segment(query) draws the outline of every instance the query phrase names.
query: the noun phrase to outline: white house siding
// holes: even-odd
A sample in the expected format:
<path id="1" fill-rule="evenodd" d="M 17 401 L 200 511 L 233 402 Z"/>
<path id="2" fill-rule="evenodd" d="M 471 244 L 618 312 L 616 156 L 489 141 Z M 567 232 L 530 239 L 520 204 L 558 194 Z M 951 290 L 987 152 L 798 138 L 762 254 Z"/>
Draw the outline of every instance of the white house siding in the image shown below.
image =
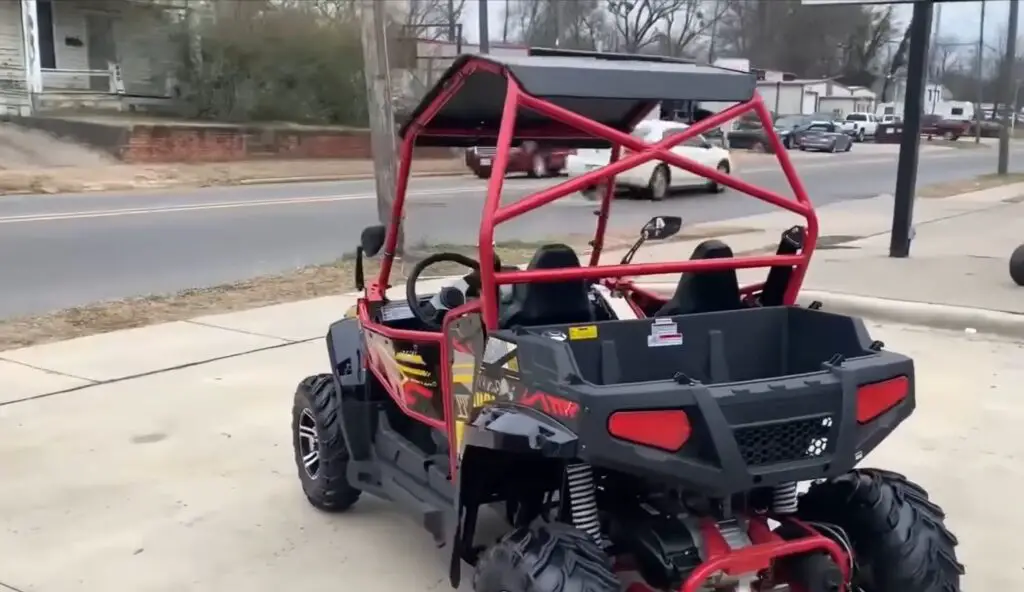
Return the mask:
<path id="1" fill-rule="evenodd" d="M 764 81 L 757 84 L 757 89 L 768 109 L 778 115 L 796 114 L 801 113 L 804 96 L 804 87 L 801 83 L 785 82 L 770 82 Z"/>
<path id="2" fill-rule="evenodd" d="M 124 0 L 54 0 L 55 55 L 57 70 L 89 70 L 89 40 L 85 16 L 90 13 L 109 15 L 113 20 L 114 43 L 117 60 L 121 67 L 126 93 L 136 95 L 165 96 L 168 76 L 172 74 L 175 54 L 171 40 L 171 26 L 165 12 L 158 7 Z M 90 90 L 89 77 L 44 72 L 44 87 L 48 90 Z M 66 38 L 77 38 L 82 44 L 78 47 L 67 45 Z"/>
<path id="3" fill-rule="evenodd" d="M 24 49 L 21 33 L 21 20 L 20 1 L 0 0 L 0 114 L 26 114 L 31 102 L 26 89 L 24 65 Z"/>
<path id="4" fill-rule="evenodd" d="M 842 117 L 851 112 L 855 112 L 856 98 L 851 96 L 821 96 L 819 98 L 817 111 L 825 113 L 835 113 L 837 116 Z"/>

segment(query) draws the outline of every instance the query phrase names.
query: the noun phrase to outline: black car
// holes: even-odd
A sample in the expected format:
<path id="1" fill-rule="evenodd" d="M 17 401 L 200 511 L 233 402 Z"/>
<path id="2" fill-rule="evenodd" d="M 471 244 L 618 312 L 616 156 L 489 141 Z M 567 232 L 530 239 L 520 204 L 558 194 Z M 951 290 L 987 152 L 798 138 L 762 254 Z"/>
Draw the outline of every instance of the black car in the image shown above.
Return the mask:
<path id="1" fill-rule="evenodd" d="M 852 137 L 841 131 L 840 125 L 835 122 L 816 121 L 794 130 L 790 134 L 791 146 L 806 151 L 847 152 L 851 150 L 853 142 Z"/>

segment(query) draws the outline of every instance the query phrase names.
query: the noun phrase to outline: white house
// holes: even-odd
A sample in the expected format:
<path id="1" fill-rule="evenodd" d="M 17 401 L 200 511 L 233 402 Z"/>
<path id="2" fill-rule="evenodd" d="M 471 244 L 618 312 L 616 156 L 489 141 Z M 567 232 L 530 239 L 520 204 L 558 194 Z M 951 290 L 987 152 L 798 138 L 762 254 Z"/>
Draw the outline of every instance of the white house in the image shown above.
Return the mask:
<path id="1" fill-rule="evenodd" d="M 0 0 L 0 114 L 26 115 L 43 106 L 57 107 L 87 104 L 120 108 L 129 102 L 144 102 L 148 99 L 166 99 L 173 82 L 174 63 L 177 57 L 171 39 L 171 23 L 184 18 L 187 0 Z"/>

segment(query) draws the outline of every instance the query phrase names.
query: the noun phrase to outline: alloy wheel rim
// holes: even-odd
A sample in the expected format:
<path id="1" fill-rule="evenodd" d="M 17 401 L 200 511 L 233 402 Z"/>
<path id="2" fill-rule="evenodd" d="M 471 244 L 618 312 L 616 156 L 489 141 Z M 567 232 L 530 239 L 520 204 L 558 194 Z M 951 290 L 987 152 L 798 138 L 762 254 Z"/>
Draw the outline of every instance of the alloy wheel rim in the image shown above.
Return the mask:
<path id="1" fill-rule="evenodd" d="M 312 480 L 318 479 L 320 468 L 320 456 L 319 441 L 316 420 L 312 413 L 309 409 L 303 409 L 298 422 L 298 445 L 304 469 L 308 477 Z"/>

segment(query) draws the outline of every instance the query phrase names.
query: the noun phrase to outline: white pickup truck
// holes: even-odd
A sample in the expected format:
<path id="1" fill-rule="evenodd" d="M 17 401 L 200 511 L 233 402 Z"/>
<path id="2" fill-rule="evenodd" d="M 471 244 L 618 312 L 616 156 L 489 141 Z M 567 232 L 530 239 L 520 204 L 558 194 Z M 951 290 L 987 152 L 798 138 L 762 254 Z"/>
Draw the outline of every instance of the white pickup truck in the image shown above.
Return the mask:
<path id="1" fill-rule="evenodd" d="M 862 142 L 868 137 L 875 137 L 878 124 L 878 119 L 876 115 L 870 113 L 858 112 L 847 114 L 841 125 L 841 130 L 845 133 L 853 137 L 855 141 Z"/>

